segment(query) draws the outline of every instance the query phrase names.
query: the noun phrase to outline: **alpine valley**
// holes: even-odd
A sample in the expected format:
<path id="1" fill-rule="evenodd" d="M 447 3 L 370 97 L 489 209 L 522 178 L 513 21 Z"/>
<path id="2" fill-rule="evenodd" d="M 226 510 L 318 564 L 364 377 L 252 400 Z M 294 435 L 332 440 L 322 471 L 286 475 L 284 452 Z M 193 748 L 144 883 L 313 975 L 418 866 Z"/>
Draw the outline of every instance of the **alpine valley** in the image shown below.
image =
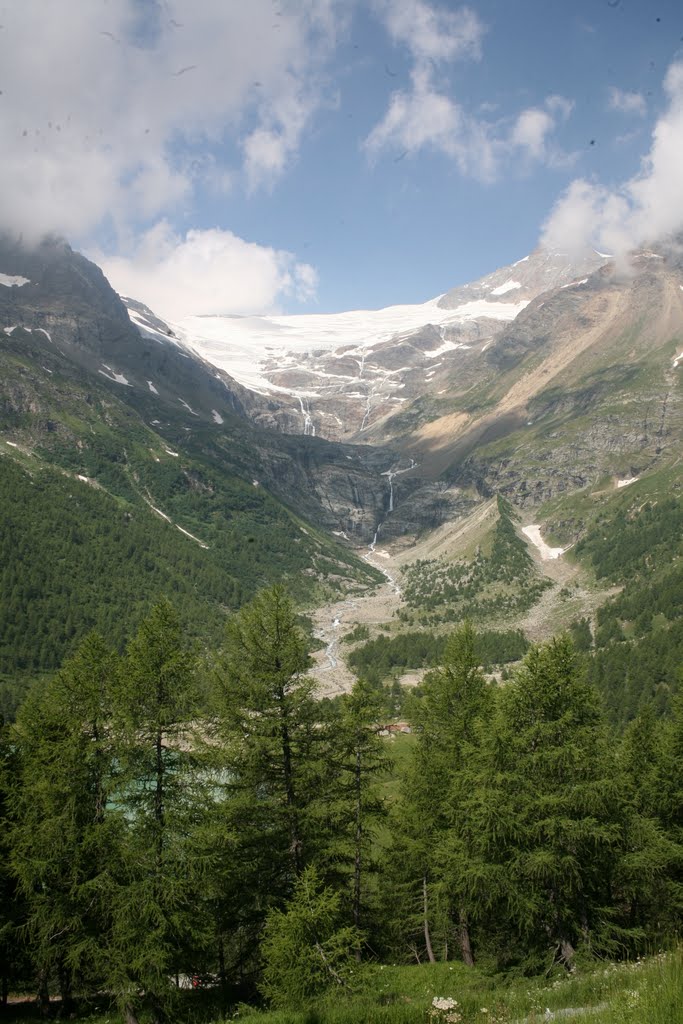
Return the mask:
<path id="1" fill-rule="evenodd" d="M 0 241 L 0 489 L 2 710 L 9 715 L 33 678 L 54 671 L 93 626 L 121 647 L 160 595 L 169 595 L 198 644 L 219 640 L 227 618 L 266 584 L 285 583 L 317 641 L 315 673 L 324 694 L 349 690 L 358 671 L 397 692 L 439 659 L 444 633 L 467 617 L 492 635 L 486 670 L 500 677 L 532 642 L 570 628 L 616 721 L 625 722 L 652 696 L 664 709 L 676 688 L 683 645 L 683 383 L 683 248 L 678 238 L 632 253 L 625 264 L 593 251 L 576 261 L 564 253 L 540 251 L 421 305 L 323 315 L 240 317 L 195 316 L 167 324 L 138 297 L 118 297 L 97 267 L 56 237 L 32 247 L 6 235 Z"/>

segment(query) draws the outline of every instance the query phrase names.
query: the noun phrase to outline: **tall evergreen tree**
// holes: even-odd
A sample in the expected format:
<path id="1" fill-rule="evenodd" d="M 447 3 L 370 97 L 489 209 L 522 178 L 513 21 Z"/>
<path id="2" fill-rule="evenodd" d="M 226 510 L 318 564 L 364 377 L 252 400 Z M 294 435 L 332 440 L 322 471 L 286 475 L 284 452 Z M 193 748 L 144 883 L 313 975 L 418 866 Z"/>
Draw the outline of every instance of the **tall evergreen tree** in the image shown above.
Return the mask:
<path id="1" fill-rule="evenodd" d="M 530 963 L 548 953 L 571 968 L 578 945 L 609 951 L 618 935 L 611 884 L 624 843 L 623 795 L 596 694 L 584 679 L 567 635 L 531 649 L 514 682 L 501 692 L 497 715 L 471 816 L 473 841 L 478 842 L 482 864 L 481 878 L 497 898 L 497 911 L 509 921 L 508 948 L 514 949 L 516 935 L 522 937 L 522 947 Z"/>
<path id="2" fill-rule="evenodd" d="M 368 877 L 372 869 L 371 854 L 372 842 L 378 823 L 384 818 L 384 804 L 377 791 L 377 784 L 388 768 L 388 759 L 378 731 L 384 704 L 383 695 L 363 681 L 357 681 L 350 693 L 341 698 L 339 711 L 330 722 L 330 762 L 334 778 L 325 804 L 336 808 L 332 854 L 350 884 L 351 918 L 356 929 L 366 928 L 368 907 Z"/>
<path id="3" fill-rule="evenodd" d="M 262 592 L 229 621 L 225 645 L 219 660 L 216 675 L 218 733 L 227 746 L 234 793 L 248 798 L 257 819 L 264 814 L 269 822 L 271 853 L 280 857 L 286 891 L 291 891 L 292 882 L 311 858 L 317 841 L 310 826 L 313 801 L 319 796 L 322 775 L 320 755 L 325 735 L 316 726 L 320 714 L 313 696 L 315 682 L 305 675 L 310 662 L 306 641 L 296 619 L 292 603 L 284 589 L 278 586 Z"/>
<path id="4" fill-rule="evenodd" d="M 443 956 L 448 956 L 448 934 L 454 932 L 464 963 L 472 965 L 473 957 L 470 930 L 471 903 L 461 881 L 468 859 L 459 794 L 467 789 L 478 747 L 481 723 L 489 720 L 492 704 L 491 693 L 479 666 L 476 654 L 476 633 L 470 623 L 465 623 L 453 632 L 446 645 L 443 664 L 424 678 L 422 699 L 416 704 L 413 718 L 417 731 L 417 743 L 405 784 L 400 812 L 402 836 L 397 849 L 412 862 L 412 906 L 421 908 L 424 947 L 430 960 L 435 960 L 431 921 L 439 919 Z"/>
<path id="5" fill-rule="evenodd" d="M 128 1023 L 134 1022 L 145 1005 L 157 1021 L 167 1015 L 178 993 L 171 980 L 177 972 L 192 973 L 194 951 L 203 945 L 203 915 L 198 912 L 207 853 L 200 843 L 211 784 L 198 763 L 192 729 L 198 710 L 193 656 L 187 649 L 178 616 L 168 601 L 156 605 L 128 646 L 122 666 L 114 718 L 120 734 L 121 776 L 117 797 L 127 819 L 123 858 L 113 905 L 113 955 L 110 982 Z"/>
<path id="6" fill-rule="evenodd" d="M 10 738 L 10 731 L 0 713 L 0 1006 L 7 1007 L 10 985 L 18 980 L 24 963 L 24 943 L 20 942 L 21 928 L 26 916 L 25 900 L 19 889 L 16 877 L 11 867 L 11 839 L 14 821 L 9 804 L 10 795 L 17 785 L 18 759 L 16 745 Z"/>
<path id="7" fill-rule="evenodd" d="M 85 639 L 74 657 L 45 688 L 35 688 L 20 711 L 14 734 L 19 767 L 10 797 L 12 816 L 10 833 L 12 868 L 28 907 L 27 927 L 37 970 L 41 1002 L 45 1010 L 50 976 L 56 972 L 65 1006 L 69 1002 L 74 981 L 77 985 L 101 983 L 107 971 L 107 953 L 111 930 L 110 910 L 113 878 L 124 820 L 107 805 L 117 784 L 118 762 L 111 726 L 113 681 L 117 670 L 116 658 L 94 633 Z"/>

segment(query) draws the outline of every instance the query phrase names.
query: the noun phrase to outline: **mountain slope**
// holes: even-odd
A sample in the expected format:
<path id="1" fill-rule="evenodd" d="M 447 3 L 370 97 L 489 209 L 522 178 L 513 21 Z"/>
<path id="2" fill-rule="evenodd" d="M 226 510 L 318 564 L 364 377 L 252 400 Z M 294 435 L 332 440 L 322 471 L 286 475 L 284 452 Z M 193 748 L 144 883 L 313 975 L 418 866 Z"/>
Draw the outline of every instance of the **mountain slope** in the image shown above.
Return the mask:
<path id="1" fill-rule="evenodd" d="M 255 397 L 249 413 L 259 423 L 290 433 L 315 434 L 338 440 L 366 440 L 380 444 L 387 440 L 386 420 L 426 392 L 436 397 L 445 391 L 451 371 L 468 372 L 472 357 L 484 347 L 538 295 L 582 277 L 606 262 L 606 258 L 595 254 L 573 263 L 566 255 L 537 251 L 515 264 L 423 304 L 329 314 L 246 317 L 192 316 L 173 326 L 161 325 L 206 359 L 239 380 Z M 151 324 L 149 310 L 141 321 L 139 303 L 126 299 L 130 312 L 143 331 Z"/>
<path id="2" fill-rule="evenodd" d="M 637 261 L 630 276 L 620 276 L 610 268 L 599 271 L 581 286 L 555 293 L 531 305 L 486 354 L 490 369 L 488 394 L 481 392 L 478 406 L 462 404 L 463 423 L 456 437 L 431 429 L 451 467 L 449 474 L 473 481 L 485 491 L 501 491 L 521 505 L 538 505 L 560 492 L 574 490 L 604 479 L 627 479 L 677 460 L 683 438 L 683 389 L 677 356 L 683 349 L 683 274 L 674 261 L 648 259 Z"/>
<path id="3" fill-rule="evenodd" d="M 216 639 L 227 612 L 270 581 L 283 580 L 304 603 L 343 588 L 371 585 L 382 576 L 315 524 L 371 536 L 386 487 L 381 475 L 390 456 L 311 439 L 302 444 L 254 428 L 240 401 L 241 388 L 171 340 L 143 340 L 99 270 L 56 240 L 32 250 L 5 242 L 0 252 L 0 508 L 3 559 L 0 594 L 6 614 L 0 632 L 0 672 L 32 672 L 56 666 L 89 626 L 96 625 L 118 642 L 162 593 L 174 594 L 196 636 Z"/>

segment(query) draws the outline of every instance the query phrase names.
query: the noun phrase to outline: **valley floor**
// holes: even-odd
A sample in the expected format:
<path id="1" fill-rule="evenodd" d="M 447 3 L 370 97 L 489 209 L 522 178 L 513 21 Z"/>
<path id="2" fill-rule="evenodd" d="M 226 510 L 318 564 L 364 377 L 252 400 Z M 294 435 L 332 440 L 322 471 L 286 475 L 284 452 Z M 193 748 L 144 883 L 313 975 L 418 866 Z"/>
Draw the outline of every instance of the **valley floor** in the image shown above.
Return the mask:
<path id="1" fill-rule="evenodd" d="M 384 573 L 388 580 L 373 590 L 324 604 L 312 612 L 316 637 L 324 646 L 313 654 L 315 664 L 310 674 L 317 680 L 319 696 L 328 697 L 350 691 L 356 678 L 346 664 L 345 656 L 351 649 L 343 638 L 357 625 L 367 627 L 372 637 L 381 632 L 392 633 L 408 628 L 396 621 L 399 610 L 406 607 L 401 590 L 401 572 L 405 565 L 418 559 L 434 557 L 447 560 L 468 556 L 491 509 L 485 504 L 467 522 L 457 521 L 410 545 L 403 541 L 378 546 L 374 550 L 360 549 L 356 553 Z M 524 538 L 538 570 L 551 584 L 529 610 L 514 618 L 485 623 L 489 628 L 521 629 L 530 642 L 541 642 L 561 632 L 573 621 L 582 617 L 593 618 L 597 608 L 621 589 L 597 586 L 584 569 L 565 553 L 559 556 L 547 557 L 548 546 L 540 539 L 535 543 L 527 534 Z M 424 669 L 405 673 L 400 681 L 413 686 L 421 680 Z"/>

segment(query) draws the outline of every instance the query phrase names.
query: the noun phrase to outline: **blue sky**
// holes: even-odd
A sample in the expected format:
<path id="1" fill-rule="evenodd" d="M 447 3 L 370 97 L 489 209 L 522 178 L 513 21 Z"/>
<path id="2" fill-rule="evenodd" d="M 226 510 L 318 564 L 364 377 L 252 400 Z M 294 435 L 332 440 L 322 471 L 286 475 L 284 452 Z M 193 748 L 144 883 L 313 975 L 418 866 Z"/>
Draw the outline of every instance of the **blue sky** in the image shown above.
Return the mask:
<path id="1" fill-rule="evenodd" d="M 7 227 L 27 234 L 56 229 L 103 264 L 114 285 L 172 317 L 187 312 L 327 311 L 421 301 L 515 260 L 543 241 L 572 249 L 590 243 L 612 248 L 642 243 L 653 228 L 659 233 L 683 228 L 683 8 L 678 0 L 478 0 L 467 5 L 416 0 L 192 0 L 69 0 L 72 17 L 65 20 L 63 6 L 29 0 L 2 11 L 0 128 L 5 158 L 0 178 Z"/>

